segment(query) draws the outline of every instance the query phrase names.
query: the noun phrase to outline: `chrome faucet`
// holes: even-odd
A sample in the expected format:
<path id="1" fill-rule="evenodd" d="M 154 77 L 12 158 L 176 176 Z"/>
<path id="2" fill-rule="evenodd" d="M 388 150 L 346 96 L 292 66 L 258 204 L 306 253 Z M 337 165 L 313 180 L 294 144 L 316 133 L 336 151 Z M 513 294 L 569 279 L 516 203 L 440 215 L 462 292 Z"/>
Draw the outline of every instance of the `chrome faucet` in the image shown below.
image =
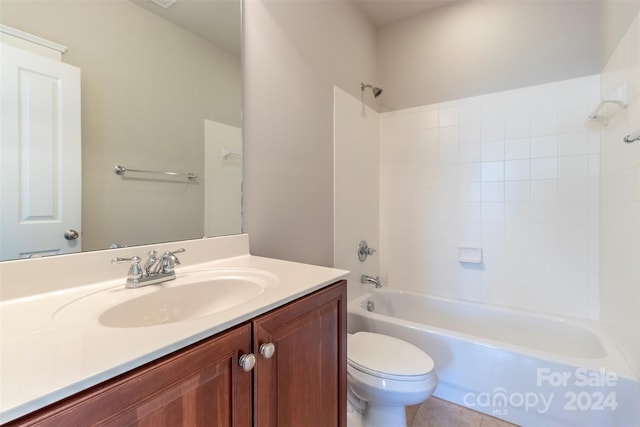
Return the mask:
<path id="1" fill-rule="evenodd" d="M 137 256 L 126 258 L 115 257 L 110 261 L 114 264 L 129 261 L 131 262 L 125 286 L 127 288 L 136 288 L 159 283 L 175 279 L 175 265 L 181 264 L 175 254 L 185 252 L 184 247 L 172 252 L 166 251 L 161 257 L 157 257 L 157 253 L 154 249 L 148 253 L 148 258 L 143 267 L 140 264 L 141 258 Z"/>
<path id="2" fill-rule="evenodd" d="M 373 277 L 366 275 L 362 275 L 360 280 L 362 284 L 374 284 L 376 289 L 377 288 L 381 288 L 382 286 L 379 276 Z"/>

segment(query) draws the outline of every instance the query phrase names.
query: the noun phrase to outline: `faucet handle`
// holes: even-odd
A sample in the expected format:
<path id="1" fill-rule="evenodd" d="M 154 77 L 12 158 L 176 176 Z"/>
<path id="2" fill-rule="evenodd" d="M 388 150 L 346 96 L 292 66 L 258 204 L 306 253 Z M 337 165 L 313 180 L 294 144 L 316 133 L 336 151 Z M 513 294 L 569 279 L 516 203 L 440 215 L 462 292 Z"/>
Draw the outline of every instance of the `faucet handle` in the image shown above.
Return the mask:
<path id="1" fill-rule="evenodd" d="M 114 257 L 111 259 L 111 263 L 114 264 L 122 263 L 124 262 L 131 261 L 131 264 L 139 264 L 141 260 L 141 258 L 137 256 L 135 256 L 128 258 L 118 257 Z"/>
<path id="2" fill-rule="evenodd" d="M 368 244 L 365 240 L 361 240 L 358 247 L 358 257 L 360 262 L 364 262 L 367 258 L 367 256 L 370 256 L 377 252 L 377 250 L 373 248 L 368 246 Z"/>
<path id="3" fill-rule="evenodd" d="M 177 256 L 174 254 L 181 253 L 186 251 L 183 247 L 175 251 L 169 251 L 165 252 L 162 256 L 162 266 L 161 270 L 163 274 L 168 274 L 172 273 L 176 265 L 180 265 L 181 263 Z"/>
<path id="4" fill-rule="evenodd" d="M 111 260 L 112 264 L 115 264 L 130 261 L 131 263 L 128 274 L 128 280 L 136 281 L 143 278 L 143 271 L 141 265 L 140 267 L 141 258 L 137 256 L 134 256 L 130 258 L 113 257 Z"/>

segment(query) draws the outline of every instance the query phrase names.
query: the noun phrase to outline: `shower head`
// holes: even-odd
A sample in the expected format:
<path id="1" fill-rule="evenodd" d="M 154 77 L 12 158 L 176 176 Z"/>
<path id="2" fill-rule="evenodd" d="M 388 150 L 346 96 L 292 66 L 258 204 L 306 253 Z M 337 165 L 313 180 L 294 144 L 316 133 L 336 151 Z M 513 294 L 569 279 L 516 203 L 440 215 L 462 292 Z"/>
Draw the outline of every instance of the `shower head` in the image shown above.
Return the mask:
<path id="1" fill-rule="evenodd" d="M 367 84 L 361 83 L 361 89 L 363 93 L 366 87 L 367 88 L 371 88 L 374 96 L 375 97 L 377 98 L 382 92 L 383 91 L 381 88 L 372 86 L 371 84 Z"/>

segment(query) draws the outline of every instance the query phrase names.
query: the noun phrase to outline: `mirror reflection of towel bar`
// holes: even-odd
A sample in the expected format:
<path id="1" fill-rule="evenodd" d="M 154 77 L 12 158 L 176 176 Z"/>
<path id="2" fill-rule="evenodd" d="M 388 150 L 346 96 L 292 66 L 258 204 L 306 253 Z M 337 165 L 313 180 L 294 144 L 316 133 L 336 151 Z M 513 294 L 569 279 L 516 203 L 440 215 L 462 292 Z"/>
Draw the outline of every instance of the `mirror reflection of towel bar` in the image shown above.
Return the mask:
<path id="1" fill-rule="evenodd" d="M 116 165 L 114 168 L 114 172 L 118 175 L 123 176 L 127 172 L 157 174 L 175 176 L 185 176 L 190 181 L 194 181 L 198 178 L 197 174 L 190 172 L 178 172 L 162 171 L 146 170 L 127 168 L 121 165 Z"/>
<path id="2" fill-rule="evenodd" d="M 222 147 L 221 152 L 221 158 L 223 159 L 227 159 L 233 157 L 241 157 L 241 154 L 236 152 L 232 152 L 230 149 L 225 146 L 226 147 Z"/>

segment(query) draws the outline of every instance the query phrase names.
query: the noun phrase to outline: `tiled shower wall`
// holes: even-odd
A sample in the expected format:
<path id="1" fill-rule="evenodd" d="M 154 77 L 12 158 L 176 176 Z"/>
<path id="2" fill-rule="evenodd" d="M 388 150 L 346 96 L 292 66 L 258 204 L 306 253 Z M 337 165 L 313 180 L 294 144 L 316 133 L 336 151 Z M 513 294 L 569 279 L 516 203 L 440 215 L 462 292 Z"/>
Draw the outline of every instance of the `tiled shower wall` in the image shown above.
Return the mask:
<path id="1" fill-rule="evenodd" d="M 602 93 L 608 94 L 627 84 L 629 104 L 624 111 L 612 105 L 606 113 L 611 117 L 607 126 L 603 128 L 601 152 L 601 265 L 601 318 L 636 375 L 640 376 L 640 167 L 640 142 L 625 144 L 622 138 L 640 128 L 640 13 L 634 21 L 607 64 L 602 74 Z"/>
<path id="2" fill-rule="evenodd" d="M 600 76 L 592 76 L 380 114 L 380 204 L 382 261 L 382 274 L 388 285 L 431 294 L 550 313 L 597 319 L 599 315 L 599 222 L 600 124 L 586 119 L 600 100 Z M 457 262 L 459 244 L 482 247 L 484 260 L 480 265 Z"/>

